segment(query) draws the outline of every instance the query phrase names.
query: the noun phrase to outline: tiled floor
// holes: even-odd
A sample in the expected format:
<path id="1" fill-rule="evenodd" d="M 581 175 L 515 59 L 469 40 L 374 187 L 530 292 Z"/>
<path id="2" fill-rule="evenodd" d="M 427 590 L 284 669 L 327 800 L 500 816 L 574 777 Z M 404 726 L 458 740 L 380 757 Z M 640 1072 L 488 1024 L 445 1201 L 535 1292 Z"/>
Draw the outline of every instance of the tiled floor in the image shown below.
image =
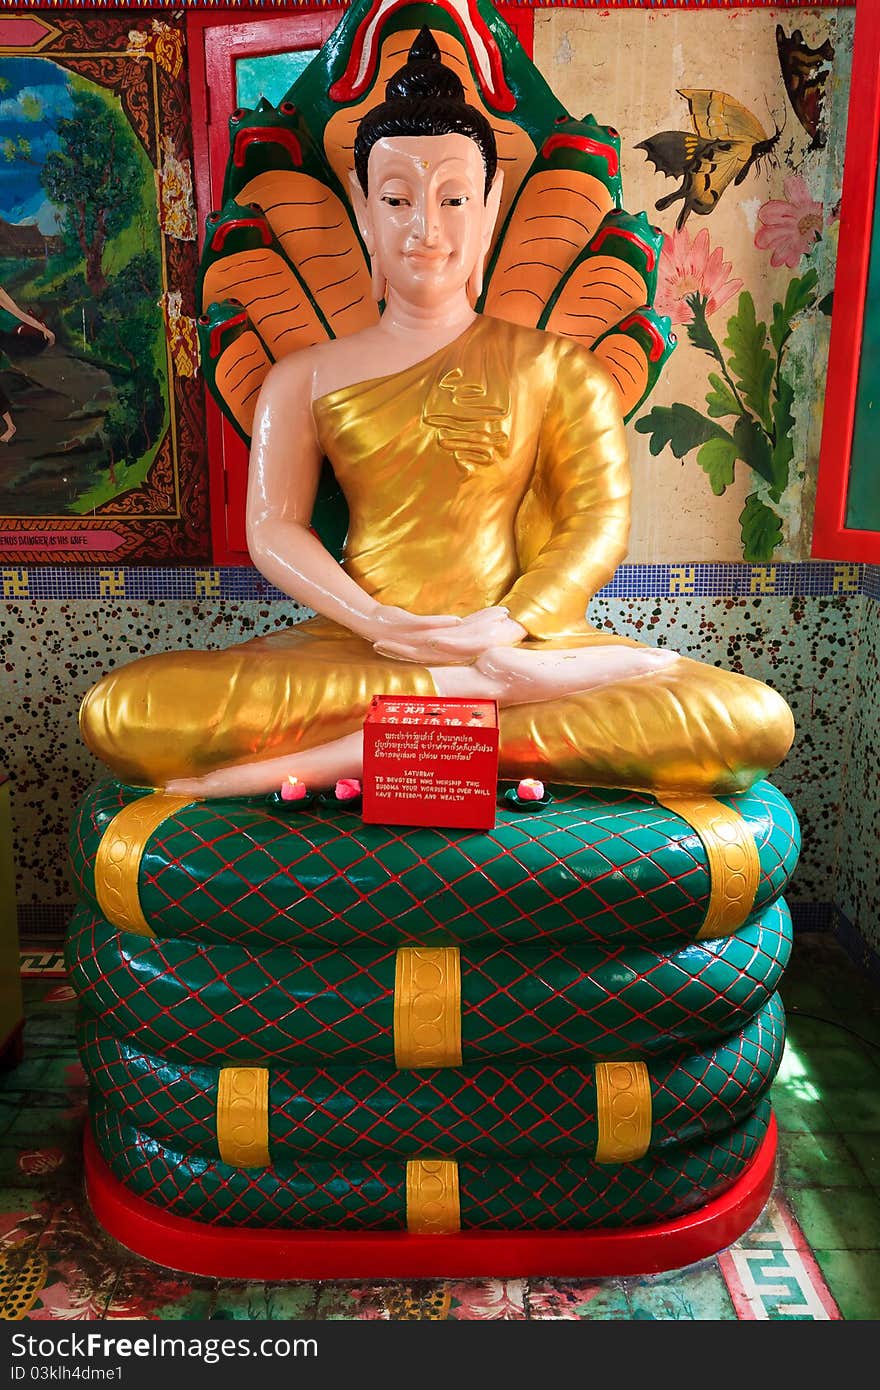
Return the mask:
<path id="1" fill-rule="evenodd" d="M 777 1188 L 760 1221 L 737 1245 L 719 1257 L 674 1273 L 646 1278 L 567 1281 L 553 1279 L 402 1284 L 243 1284 L 186 1278 L 139 1262 L 102 1235 L 91 1218 L 81 1195 L 80 1144 L 86 1089 L 73 1044 L 73 993 L 57 973 L 58 962 L 43 946 L 23 957 L 27 1006 L 25 1061 L 0 1080 L 0 1317 L 50 1320 L 143 1317 L 154 1319 L 711 1319 L 880 1319 L 880 995 L 829 936 L 799 936 L 783 992 L 789 1012 L 789 1043 L 773 1094 L 782 1137 Z"/>

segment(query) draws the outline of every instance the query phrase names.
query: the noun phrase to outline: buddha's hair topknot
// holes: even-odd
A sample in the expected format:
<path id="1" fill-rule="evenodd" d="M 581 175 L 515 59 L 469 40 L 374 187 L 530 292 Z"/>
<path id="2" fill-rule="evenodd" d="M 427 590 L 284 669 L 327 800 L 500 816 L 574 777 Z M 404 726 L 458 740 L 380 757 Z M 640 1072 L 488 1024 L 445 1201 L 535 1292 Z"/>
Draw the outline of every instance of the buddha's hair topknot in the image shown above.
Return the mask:
<path id="1" fill-rule="evenodd" d="M 463 85 L 457 74 L 443 64 L 439 48 L 430 30 L 424 26 L 411 46 L 406 63 L 387 81 L 384 102 L 370 110 L 360 122 L 354 144 L 354 162 L 356 174 L 364 194 L 368 191 L 368 162 L 371 149 L 379 139 L 406 136 L 461 134 L 473 140 L 480 150 L 485 170 L 485 197 L 489 193 L 497 167 L 497 154 L 494 133 L 489 122 L 483 114 L 465 101 Z"/>

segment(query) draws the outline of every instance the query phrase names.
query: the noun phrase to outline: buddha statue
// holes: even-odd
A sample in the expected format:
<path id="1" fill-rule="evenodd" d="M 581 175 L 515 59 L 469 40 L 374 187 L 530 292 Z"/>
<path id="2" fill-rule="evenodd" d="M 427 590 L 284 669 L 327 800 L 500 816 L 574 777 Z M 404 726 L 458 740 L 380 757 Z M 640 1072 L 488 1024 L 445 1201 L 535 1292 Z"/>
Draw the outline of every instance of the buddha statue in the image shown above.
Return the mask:
<path id="1" fill-rule="evenodd" d="M 104 676 L 82 703 L 81 728 L 87 746 L 125 782 L 198 797 L 252 795 L 275 789 L 290 775 L 318 787 L 361 774 L 363 720 L 373 695 L 454 695 L 499 701 L 502 776 L 669 793 L 723 795 L 745 789 L 776 766 L 790 747 L 794 723 L 782 697 L 758 681 L 595 629 L 585 618 L 588 602 L 626 556 L 630 487 L 624 426 L 616 387 L 597 355 L 570 338 L 475 312 L 504 184 L 491 125 L 465 98 L 462 84 L 424 30 L 378 104 L 359 122 L 350 195 L 370 263 L 374 298 L 385 305 L 378 320 L 349 335 L 294 351 L 274 364 L 262 384 L 254 422 L 247 509 L 248 544 L 254 563 L 270 582 L 318 616 L 227 650 L 151 655 Z M 348 503 L 350 524 L 341 564 L 310 529 L 321 464 L 326 455 Z"/>
<path id="2" fill-rule="evenodd" d="M 415 31 L 425 7 L 357 0 L 284 101 L 234 116 L 224 207 L 209 218 L 201 286 L 205 375 L 251 444 L 247 540 L 261 573 L 317 616 L 225 651 L 151 655 L 104 677 L 83 703 L 84 737 L 123 782 L 102 778 L 79 806 L 70 848 L 78 898 L 65 953 L 81 1011 L 80 1052 L 90 1084 L 86 1185 L 97 1219 L 141 1256 L 208 1276 L 349 1277 L 551 1270 L 619 1272 L 614 1236 L 624 1227 L 624 1269 L 658 1269 L 710 1255 L 758 1216 L 770 1192 L 776 1137 L 766 1093 L 782 1055 L 785 1025 L 776 990 L 792 941 L 783 891 L 800 844 L 792 807 L 761 778 L 787 751 L 793 727 L 786 703 L 763 684 L 592 628 L 586 606 L 625 555 L 630 488 L 623 417 L 639 407 L 669 352 L 668 323 L 650 309 L 662 233 L 620 208 L 619 139 L 606 127 L 565 115 L 487 2 L 433 4 L 436 34 Z M 363 719 L 376 694 L 495 698 L 501 710 L 501 775 L 551 781 L 553 793 L 526 804 L 501 796 L 492 833 L 372 824 L 338 794 L 304 798 L 284 814 L 274 793 L 293 775 L 317 791 L 361 772 Z M 351 518 L 340 564 L 327 521 L 323 460 L 329 460 Z M 341 184 L 354 143 L 349 210 Z"/>

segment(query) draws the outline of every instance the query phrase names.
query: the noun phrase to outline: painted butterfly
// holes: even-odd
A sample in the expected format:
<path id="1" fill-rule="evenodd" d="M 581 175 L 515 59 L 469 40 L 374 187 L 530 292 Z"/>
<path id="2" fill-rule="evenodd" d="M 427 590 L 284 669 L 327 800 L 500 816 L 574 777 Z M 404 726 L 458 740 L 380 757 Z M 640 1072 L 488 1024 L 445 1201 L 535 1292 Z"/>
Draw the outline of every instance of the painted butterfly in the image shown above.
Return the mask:
<path id="1" fill-rule="evenodd" d="M 786 35 L 781 25 L 776 24 L 776 40 L 783 79 L 790 102 L 799 121 L 811 138 L 810 151 L 825 147 L 827 137 L 822 123 L 824 103 L 825 85 L 834 55 L 834 50 L 829 38 L 816 49 L 804 43 L 801 29 L 795 29 L 790 36 Z"/>
<path id="2" fill-rule="evenodd" d="M 659 212 L 680 200 L 684 201 L 675 225 L 680 231 L 691 213 L 705 216 L 712 212 L 729 183 L 741 184 L 752 168 L 758 166 L 761 159 L 771 154 L 780 137 L 779 127 L 769 138 L 755 115 L 729 94 L 712 89 L 679 89 L 679 94 L 687 101 L 694 132 L 663 131 L 638 144 L 658 171 L 669 177 L 682 177 L 682 186 L 654 203 Z"/>

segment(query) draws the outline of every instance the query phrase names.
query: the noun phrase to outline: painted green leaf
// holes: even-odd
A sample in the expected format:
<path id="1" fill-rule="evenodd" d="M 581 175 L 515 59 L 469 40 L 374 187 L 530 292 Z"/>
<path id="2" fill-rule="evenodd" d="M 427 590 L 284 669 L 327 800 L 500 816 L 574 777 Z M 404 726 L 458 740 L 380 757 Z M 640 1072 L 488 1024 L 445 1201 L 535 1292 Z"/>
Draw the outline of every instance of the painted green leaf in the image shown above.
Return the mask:
<path id="1" fill-rule="evenodd" d="M 714 418 L 719 418 L 740 413 L 740 408 L 732 391 L 722 376 L 717 373 L 710 373 L 708 379 L 712 389 L 707 393 L 706 398 L 709 415 Z"/>
<path id="2" fill-rule="evenodd" d="M 757 422 L 750 416 L 740 416 L 733 429 L 733 437 L 737 444 L 738 457 L 769 483 L 774 484 L 773 466 L 770 442 L 767 435 Z"/>
<path id="3" fill-rule="evenodd" d="M 749 562 L 762 562 L 771 560 L 776 547 L 782 539 L 782 519 L 755 494 L 749 494 L 739 518 L 743 548 L 743 558 Z"/>
<path id="4" fill-rule="evenodd" d="M 818 282 L 818 271 L 814 268 L 809 268 L 802 277 L 793 277 L 788 286 L 785 299 L 784 311 L 789 318 L 811 306 L 815 300 L 815 293 Z"/>
<path id="5" fill-rule="evenodd" d="M 685 454 L 714 438 L 731 438 L 725 430 L 691 407 L 677 401 L 670 406 L 655 406 L 647 415 L 636 422 L 635 428 L 638 432 L 650 435 L 649 449 L 653 456 L 659 455 L 667 443 L 676 458 L 683 458 Z"/>
<path id="6" fill-rule="evenodd" d="M 770 337 L 778 358 L 781 353 L 782 349 L 791 333 L 791 325 L 789 320 L 785 318 L 782 303 L 775 300 L 772 311 L 772 321 L 770 327 Z"/>
<path id="7" fill-rule="evenodd" d="M 746 404 L 769 431 L 771 426 L 770 415 L 770 390 L 774 372 L 774 361 L 766 346 L 767 331 L 765 323 L 756 321 L 755 307 L 751 294 L 745 291 L 740 295 L 737 314 L 728 321 L 728 336 L 724 343 L 730 350 L 729 365 L 739 384 Z"/>
<path id="8" fill-rule="evenodd" d="M 817 308 L 822 314 L 831 317 L 833 306 L 833 291 L 829 292 L 818 301 Z"/>
<path id="9" fill-rule="evenodd" d="M 794 456 L 794 446 L 791 432 L 795 423 L 791 408 L 794 400 L 794 390 L 788 381 L 780 375 L 777 396 L 773 405 L 773 421 L 775 442 L 772 447 L 772 459 L 773 491 L 779 497 L 789 483 L 789 466 Z"/>
<path id="10" fill-rule="evenodd" d="M 737 443 L 731 438 L 712 438 L 700 447 L 696 460 L 709 477 L 711 488 L 714 495 L 721 496 L 734 480 L 734 467 L 738 452 Z"/>
<path id="11" fill-rule="evenodd" d="M 794 316 L 813 305 L 818 278 L 817 270 L 811 268 L 801 277 L 793 277 L 787 288 L 784 303 L 775 302 L 773 306 L 773 316 L 769 335 L 778 356 L 792 332 Z"/>
<path id="12" fill-rule="evenodd" d="M 686 296 L 686 302 L 692 308 L 693 318 L 686 326 L 686 331 L 690 342 L 697 348 L 707 352 L 716 357 L 720 356 L 719 348 L 708 326 L 706 312 L 707 297 L 698 293 Z"/>

